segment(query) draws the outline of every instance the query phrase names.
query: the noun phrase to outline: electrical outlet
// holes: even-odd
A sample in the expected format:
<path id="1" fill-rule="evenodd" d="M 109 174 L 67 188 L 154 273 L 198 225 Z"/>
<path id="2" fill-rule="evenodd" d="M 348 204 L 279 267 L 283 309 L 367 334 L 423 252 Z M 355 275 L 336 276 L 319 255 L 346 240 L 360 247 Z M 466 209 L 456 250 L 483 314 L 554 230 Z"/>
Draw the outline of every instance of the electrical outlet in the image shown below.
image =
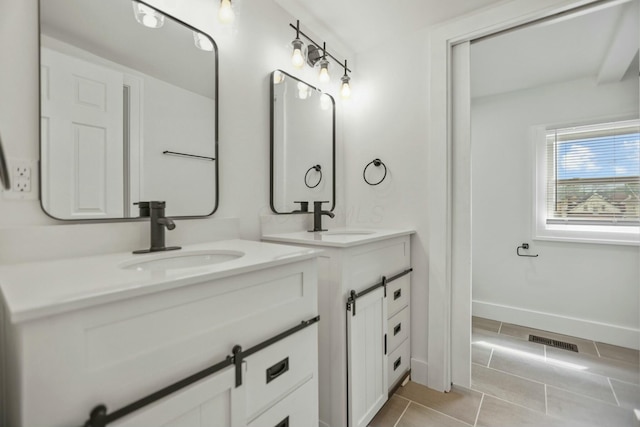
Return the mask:
<path id="1" fill-rule="evenodd" d="M 38 195 L 33 182 L 34 177 L 37 172 L 37 162 L 27 159 L 8 158 L 8 167 L 10 171 L 11 186 L 11 190 L 4 192 L 4 198 L 9 199 L 30 200 L 37 199 Z"/>

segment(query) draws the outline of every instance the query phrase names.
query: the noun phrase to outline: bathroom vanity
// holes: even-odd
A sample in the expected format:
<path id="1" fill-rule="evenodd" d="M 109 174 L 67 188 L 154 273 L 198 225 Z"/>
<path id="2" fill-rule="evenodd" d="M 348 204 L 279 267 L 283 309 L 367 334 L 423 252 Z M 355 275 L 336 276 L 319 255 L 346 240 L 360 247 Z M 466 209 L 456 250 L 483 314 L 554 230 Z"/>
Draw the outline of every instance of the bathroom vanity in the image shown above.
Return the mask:
<path id="1" fill-rule="evenodd" d="M 323 320 L 319 327 L 319 365 L 320 421 L 322 426 L 340 427 L 344 426 L 355 427 L 366 426 L 387 400 L 389 393 L 410 374 L 410 236 L 413 230 L 371 230 L 335 229 L 330 231 L 317 233 L 303 232 L 263 235 L 263 240 L 312 247 L 321 247 L 325 251 L 319 256 L 318 283 L 319 312 Z"/>
<path id="2" fill-rule="evenodd" d="M 317 356 L 317 250 L 241 240 L 231 240 L 183 247 L 182 251 L 149 255 L 115 254 L 0 267 L 0 289 L 2 293 L 2 350 L 4 382 L 0 424 L 13 427 L 126 426 L 314 426 L 318 425 Z M 166 392 L 160 399 L 150 399 L 159 391 Z M 199 379 L 189 384 L 188 380 L 195 373 Z"/>

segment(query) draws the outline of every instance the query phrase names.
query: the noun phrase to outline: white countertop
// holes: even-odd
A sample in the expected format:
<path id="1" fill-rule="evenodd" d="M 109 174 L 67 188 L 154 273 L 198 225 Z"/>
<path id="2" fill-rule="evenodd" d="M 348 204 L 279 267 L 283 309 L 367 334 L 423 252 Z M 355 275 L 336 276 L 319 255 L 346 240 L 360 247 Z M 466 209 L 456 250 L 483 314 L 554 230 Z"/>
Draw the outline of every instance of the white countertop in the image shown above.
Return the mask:
<path id="1" fill-rule="evenodd" d="M 63 312 L 184 286 L 316 257 L 322 250 L 243 240 L 228 240 L 201 244 L 183 246 L 182 250 L 136 255 L 128 252 L 78 258 L 0 266 L 0 290 L 12 323 L 28 321 Z M 171 257 L 191 251 L 210 251 L 214 250 L 243 252 L 244 256 L 225 262 L 195 267 L 166 270 L 140 271 L 120 267 L 132 262 Z"/>
<path id="2" fill-rule="evenodd" d="M 262 239 L 268 241 L 318 246 L 343 248 L 355 246 L 406 235 L 414 234 L 416 230 L 408 229 L 368 229 L 346 228 L 337 228 L 322 232 L 311 232 L 305 231 L 288 233 L 263 235 Z"/>

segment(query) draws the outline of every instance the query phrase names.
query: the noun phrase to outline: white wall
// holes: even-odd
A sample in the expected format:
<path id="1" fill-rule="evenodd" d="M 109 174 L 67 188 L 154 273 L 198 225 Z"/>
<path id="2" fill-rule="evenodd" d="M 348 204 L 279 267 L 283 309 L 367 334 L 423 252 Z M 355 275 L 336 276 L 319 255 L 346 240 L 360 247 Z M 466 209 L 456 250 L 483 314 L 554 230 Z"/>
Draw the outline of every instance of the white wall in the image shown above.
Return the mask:
<path id="1" fill-rule="evenodd" d="M 348 209 L 346 214 L 347 224 L 354 227 L 412 227 L 418 232 L 412 236 L 412 317 L 411 337 L 412 341 L 412 378 L 426 385 L 427 341 L 428 316 L 426 311 L 428 287 L 426 244 L 428 194 L 426 188 L 428 94 L 427 31 L 425 30 L 392 41 L 371 51 L 358 54 L 358 75 L 353 80 L 352 99 L 346 109 L 346 138 L 349 142 L 345 147 L 346 194 Z M 380 158 L 388 167 L 388 174 L 384 182 L 377 186 L 371 186 L 365 183 L 362 176 L 364 167 L 375 158 Z"/>
<path id="2" fill-rule="evenodd" d="M 220 202 L 218 211 L 212 218 L 178 221 L 176 231 L 167 233 L 168 244 L 183 244 L 215 238 L 217 219 L 227 217 L 238 217 L 241 238 L 256 239 L 260 238 L 260 215 L 269 214 L 269 73 L 278 67 L 312 84 L 318 83 L 315 70 L 306 69 L 302 72 L 292 69 L 290 58 L 290 43 L 294 35 L 289 23 L 295 20 L 271 0 L 239 0 L 235 27 L 228 31 L 217 24 L 216 3 L 208 0 L 157 0 L 152 3 L 185 21 L 212 34 L 219 47 L 219 108 Z M 38 124 L 38 41 L 37 1 L 33 0 L 3 0 L 0 4 L 0 100 L 0 130 L 8 157 L 37 160 L 39 143 Z M 37 200 L 8 200 L 0 195 L 0 262 L 16 262 L 45 256 L 50 258 L 136 249 L 140 244 L 147 244 L 147 223 L 63 224 L 48 217 L 43 213 Z M 338 205 L 344 207 L 341 167 L 340 162 L 337 169 Z M 342 119 L 338 102 L 338 151 L 342 145 Z M 335 95 L 339 86 L 335 80 L 328 89 Z"/>
<path id="3" fill-rule="evenodd" d="M 640 249 L 636 246 L 533 241 L 534 165 L 535 161 L 530 132 L 533 125 L 572 123 L 608 116 L 638 112 L 638 80 L 635 76 L 621 83 L 597 86 L 591 78 L 475 99 L 472 104 L 472 199 L 473 313 L 484 317 L 632 347 L 638 347 L 639 318 Z M 523 242 L 531 243 L 530 253 L 539 253 L 539 258 L 518 258 L 515 248 Z M 502 210 L 497 215 L 495 206 Z"/>

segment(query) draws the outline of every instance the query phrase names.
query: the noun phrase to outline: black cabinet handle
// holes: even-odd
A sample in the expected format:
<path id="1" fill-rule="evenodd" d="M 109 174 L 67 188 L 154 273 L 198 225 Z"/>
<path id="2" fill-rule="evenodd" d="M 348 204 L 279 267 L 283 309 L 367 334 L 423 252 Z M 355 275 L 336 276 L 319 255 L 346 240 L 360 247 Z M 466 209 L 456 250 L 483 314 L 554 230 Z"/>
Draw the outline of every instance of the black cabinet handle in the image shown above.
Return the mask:
<path id="1" fill-rule="evenodd" d="M 394 336 L 396 336 L 401 330 L 401 323 L 397 324 L 394 328 Z"/>
<path id="2" fill-rule="evenodd" d="M 289 416 L 286 417 L 286 418 L 274 426 L 275 427 L 289 427 Z"/>
<path id="3" fill-rule="evenodd" d="M 393 366 L 394 371 L 398 369 L 398 368 L 401 364 L 401 357 L 397 357 L 399 358 L 394 362 L 394 368 Z"/>
<path id="4" fill-rule="evenodd" d="M 401 289 L 399 289 L 394 292 L 394 300 L 396 300 L 400 298 L 402 294 Z"/>
<path id="5" fill-rule="evenodd" d="M 267 384 L 289 370 L 289 361 L 288 357 L 275 364 L 266 370 L 266 382 Z"/>

